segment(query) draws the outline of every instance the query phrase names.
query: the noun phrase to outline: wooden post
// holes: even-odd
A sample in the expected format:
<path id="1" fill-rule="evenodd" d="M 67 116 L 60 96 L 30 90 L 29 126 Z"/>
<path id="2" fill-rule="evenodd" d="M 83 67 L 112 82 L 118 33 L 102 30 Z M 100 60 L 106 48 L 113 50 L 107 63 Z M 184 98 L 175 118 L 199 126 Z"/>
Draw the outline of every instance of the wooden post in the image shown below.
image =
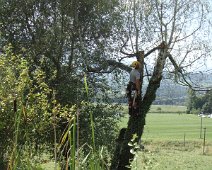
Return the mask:
<path id="1" fill-rule="evenodd" d="M 200 130 L 200 139 L 202 139 L 202 115 L 201 117 Z"/>
<path id="2" fill-rule="evenodd" d="M 203 156 L 205 153 L 205 145 L 206 133 L 206 128 L 204 128 L 204 132 L 203 145 Z"/>
<path id="3" fill-rule="evenodd" d="M 186 135 L 184 131 L 184 147 L 185 147 Z"/>

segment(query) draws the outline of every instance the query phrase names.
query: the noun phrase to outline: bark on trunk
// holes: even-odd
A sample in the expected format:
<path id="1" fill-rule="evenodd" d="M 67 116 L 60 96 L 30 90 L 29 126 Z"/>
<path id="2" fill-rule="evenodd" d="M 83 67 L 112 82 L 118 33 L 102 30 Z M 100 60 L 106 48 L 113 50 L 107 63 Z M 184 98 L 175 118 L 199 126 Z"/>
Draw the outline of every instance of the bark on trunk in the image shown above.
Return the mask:
<path id="1" fill-rule="evenodd" d="M 154 69 L 153 74 L 150 80 L 145 94 L 142 100 L 141 99 L 141 104 L 140 115 L 138 116 L 130 116 L 126 130 L 122 139 L 117 142 L 116 150 L 113 157 L 111 166 L 110 170 L 127 170 L 131 169 L 130 166 L 130 161 L 133 160 L 134 156 L 130 151 L 132 147 L 128 145 L 132 138 L 134 134 L 137 134 L 138 138 L 136 138 L 135 142 L 138 142 L 141 138 L 144 129 L 145 123 L 146 114 L 147 114 L 153 101 L 155 100 L 156 94 L 157 89 L 159 88 L 162 77 L 162 74 L 166 59 L 168 55 L 167 54 L 167 49 L 165 48 L 160 50 Z"/>

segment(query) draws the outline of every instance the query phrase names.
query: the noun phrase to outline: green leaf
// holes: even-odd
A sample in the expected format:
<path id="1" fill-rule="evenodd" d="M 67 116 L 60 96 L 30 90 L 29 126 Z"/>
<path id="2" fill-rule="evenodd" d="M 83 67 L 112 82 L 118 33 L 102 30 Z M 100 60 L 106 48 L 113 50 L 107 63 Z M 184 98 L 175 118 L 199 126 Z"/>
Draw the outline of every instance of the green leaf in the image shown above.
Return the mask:
<path id="1" fill-rule="evenodd" d="M 87 81 L 86 74 L 84 74 L 84 84 L 87 96 L 88 98 L 88 86 Z"/>
<path id="2" fill-rule="evenodd" d="M 133 147 L 131 150 L 130 148 L 130 153 L 134 154 L 135 156 L 136 153 Z"/>
<path id="3" fill-rule="evenodd" d="M 128 146 L 133 146 L 133 144 L 134 143 L 130 142 L 129 141 Z"/>

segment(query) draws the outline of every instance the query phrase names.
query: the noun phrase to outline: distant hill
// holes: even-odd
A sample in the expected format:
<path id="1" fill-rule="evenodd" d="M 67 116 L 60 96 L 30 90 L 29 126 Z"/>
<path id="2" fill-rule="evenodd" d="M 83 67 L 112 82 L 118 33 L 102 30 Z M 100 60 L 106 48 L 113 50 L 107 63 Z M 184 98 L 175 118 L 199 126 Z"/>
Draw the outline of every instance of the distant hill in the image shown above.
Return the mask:
<path id="1" fill-rule="evenodd" d="M 184 105 L 188 96 L 187 94 L 188 90 L 188 87 L 182 86 L 171 81 L 167 79 L 168 80 L 162 80 L 161 86 L 160 87 L 157 92 L 157 96 L 155 101 L 154 104 L 169 104 L 180 105 Z M 197 86 L 201 85 L 207 87 L 212 87 L 212 73 L 205 73 L 200 72 L 196 73 L 193 73 L 189 75 L 190 77 L 190 81 L 191 81 Z"/>
<path id="2" fill-rule="evenodd" d="M 160 87 L 157 91 L 156 96 L 156 101 L 155 99 L 154 104 L 165 105 L 185 105 L 185 101 L 186 102 L 188 88 L 172 82 L 169 80 L 163 80 Z"/>
<path id="3" fill-rule="evenodd" d="M 167 79 L 163 79 L 159 88 L 157 91 L 156 95 L 156 99 L 153 104 L 164 105 L 186 105 L 186 101 L 188 96 L 188 87 L 180 85 L 176 83 L 175 83 L 171 80 Z M 200 72 L 198 73 L 194 73 L 190 74 L 190 77 L 193 82 L 196 82 L 197 85 L 201 84 L 202 85 L 208 86 L 212 86 L 212 73 L 204 73 L 204 74 Z M 124 97 L 127 81 L 125 85 L 125 83 L 120 86 L 121 85 L 114 85 L 113 83 L 113 92 L 117 94 L 115 96 L 113 93 L 112 97 L 114 101 L 114 102 L 123 103 L 127 103 L 127 99 L 125 95 Z M 142 90 L 145 90 L 147 86 L 147 81 L 143 86 L 144 89 Z"/>
<path id="4" fill-rule="evenodd" d="M 207 86 L 212 86 L 212 73 L 205 73 L 200 72 L 196 73 L 192 73 L 190 76 L 192 81 L 193 81 L 200 84 Z"/>

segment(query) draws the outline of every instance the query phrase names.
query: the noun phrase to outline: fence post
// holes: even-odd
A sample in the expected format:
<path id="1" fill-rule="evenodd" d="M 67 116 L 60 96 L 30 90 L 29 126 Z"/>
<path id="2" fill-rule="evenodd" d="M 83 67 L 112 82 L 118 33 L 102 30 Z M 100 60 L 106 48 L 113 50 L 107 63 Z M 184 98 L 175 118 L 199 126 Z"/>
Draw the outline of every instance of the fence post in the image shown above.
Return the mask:
<path id="1" fill-rule="evenodd" d="M 202 116 L 200 116 L 201 118 L 200 131 L 200 139 L 202 139 Z"/>
<path id="2" fill-rule="evenodd" d="M 184 131 L 184 148 L 185 146 L 185 142 L 186 138 L 185 140 L 186 135 Z"/>
<path id="3" fill-rule="evenodd" d="M 205 153 L 205 145 L 206 133 L 206 128 L 204 128 L 204 133 L 203 146 L 203 156 Z"/>

